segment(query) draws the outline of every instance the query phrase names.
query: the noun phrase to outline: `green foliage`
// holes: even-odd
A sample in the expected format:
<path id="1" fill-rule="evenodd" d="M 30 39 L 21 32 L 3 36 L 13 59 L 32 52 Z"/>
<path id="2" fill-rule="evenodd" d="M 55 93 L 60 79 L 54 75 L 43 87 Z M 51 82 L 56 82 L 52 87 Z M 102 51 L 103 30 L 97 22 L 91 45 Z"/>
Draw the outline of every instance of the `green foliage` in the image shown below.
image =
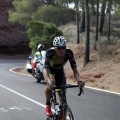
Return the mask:
<path id="1" fill-rule="evenodd" d="M 120 5 L 117 5 L 115 13 L 115 15 L 119 16 L 120 14 Z"/>
<path id="2" fill-rule="evenodd" d="M 29 47 L 30 45 L 30 49 L 31 47 L 34 53 L 35 52 L 37 48 L 37 45 L 40 44 L 40 43 L 45 45 L 46 49 L 52 46 L 52 42 L 55 36 L 59 36 L 62 35 L 62 32 L 59 30 L 57 28 L 54 24 L 50 23 L 48 23 L 40 21 L 30 21 L 32 22 L 28 22 L 26 29 L 27 27 L 27 33 L 30 40 Z"/>
<path id="3" fill-rule="evenodd" d="M 61 7 L 65 5 L 61 5 L 58 7 L 58 6 L 56 2 L 54 3 L 56 4 L 53 4 L 53 1 L 51 2 L 50 1 L 46 1 L 47 3 L 46 4 L 47 4 L 51 3 L 53 5 L 50 5 L 45 5 L 45 2 L 45 1 L 36 0 L 13 0 L 13 2 L 12 3 L 15 8 L 14 10 L 10 10 L 9 13 L 9 22 L 14 23 L 18 22 L 19 23 L 26 26 L 27 22 L 32 21 L 38 21 L 42 20 L 46 22 L 50 22 L 55 24 L 58 25 L 64 24 L 70 21 L 71 21 L 75 20 L 75 11 L 71 9 L 69 9 L 66 7 Z M 55 6 L 53 6 L 54 5 L 55 5 Z M 57 7 L 55 7 L 56 6 L 57 6 Z"/>
<path id="4" fill-rule="evenodd" d="M 10 11 L 9 12 L 9 22 L 14 23 L 18 22 L 22 25 L 24 25 L 29 21 L 31 20 L 30 15 L 29 13 L 21 13 Z"/>
<path id="5" fill-rule="evenodd" d="M 76 14 L 74 10 L 73 9 L 69 9 L 64 7 L 58 7 L 50 5 L 46 5 L 39 7 L 39 8 L 37 12 L 33 14 L 32 19 L 32 20 L 36 20 L 40 21 L 38 20 L 44 20 L 42 21 L 53 23 L 58 26 L 63 25 L 71 21 L 75 21 L 76 19 Z"/>
<path id="6" fill-rule="evenodd" d="M 10 10 L 9 13 L 9 22 L 14 23 L 18 22 L 23 25 L 26 25 L 28 21 L 32 21 L 31 20 L 32 13 L 33 15 L 35 11 L 36 12 L 39 6 L 39 0 L 15 0 L 12 2 L 14 7 L 15 7 L 15 10 Z"/>

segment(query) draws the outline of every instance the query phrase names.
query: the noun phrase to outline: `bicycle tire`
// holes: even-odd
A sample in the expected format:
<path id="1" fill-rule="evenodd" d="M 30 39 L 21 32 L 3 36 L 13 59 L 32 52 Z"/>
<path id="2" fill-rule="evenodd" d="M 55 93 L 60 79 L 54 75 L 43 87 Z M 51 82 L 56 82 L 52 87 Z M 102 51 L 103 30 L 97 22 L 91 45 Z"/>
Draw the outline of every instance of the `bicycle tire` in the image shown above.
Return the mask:
<path id="1" fill-rule="evenodd" d="M 65 118 L 66 116 L 65 120 L 74 120 L 74 117 L 72 111 L 68 105 L 66 106 L 65 106 L 64 110 L 66 111 L 66 115 Z"/>

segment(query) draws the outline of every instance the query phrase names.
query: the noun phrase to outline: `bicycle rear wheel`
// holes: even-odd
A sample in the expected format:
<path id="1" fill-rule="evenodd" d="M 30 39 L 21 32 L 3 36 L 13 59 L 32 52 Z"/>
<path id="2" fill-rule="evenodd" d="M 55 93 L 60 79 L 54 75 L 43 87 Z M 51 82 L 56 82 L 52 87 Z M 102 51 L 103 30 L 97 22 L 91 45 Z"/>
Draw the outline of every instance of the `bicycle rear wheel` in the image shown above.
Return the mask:
<path id="1" fill-rule="evenodd" d="M 64 118 L 65 116 L 64 120 L 74 120 L 73 114 L 69 106 L 68 105 L 64 107 L 66 108 L 64 109 L 65 111 L 65 115 Z"/>

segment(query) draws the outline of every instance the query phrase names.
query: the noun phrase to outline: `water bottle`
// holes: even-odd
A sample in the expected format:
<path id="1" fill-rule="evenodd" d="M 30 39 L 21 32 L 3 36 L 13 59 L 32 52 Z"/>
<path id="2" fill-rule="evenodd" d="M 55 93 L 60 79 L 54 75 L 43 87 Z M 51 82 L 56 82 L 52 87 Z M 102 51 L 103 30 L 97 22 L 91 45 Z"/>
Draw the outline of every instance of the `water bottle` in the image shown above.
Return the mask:
<path id="1" fill-rule="evenodd" d="M 55 111 L 56 109 L 59 113 L 60 109 L 60 106 L 57 102 L 55 105 Z"/>

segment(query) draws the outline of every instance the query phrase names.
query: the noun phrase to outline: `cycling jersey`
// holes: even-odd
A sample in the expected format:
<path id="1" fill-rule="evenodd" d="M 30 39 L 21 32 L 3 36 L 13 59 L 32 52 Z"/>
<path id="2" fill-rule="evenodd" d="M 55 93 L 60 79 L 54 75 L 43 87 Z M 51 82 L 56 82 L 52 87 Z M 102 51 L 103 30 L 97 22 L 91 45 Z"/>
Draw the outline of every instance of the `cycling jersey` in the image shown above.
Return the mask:
<path id="1" fill-rule="evenodd" d="M 52 49 L 48 49 L 46 53 L 45 68 L 49 68 L 50 70 L 50 75 L 51 73 L 54 77 L 56 82 L 55 81 L 56 85 L 57 86 L 61 86 L 66 84 L 66 80 L 64 71 L 63 67 L 67 62 L 69 60 L 71 67 L 72 68 L 76 68 L 76 63 L 74 59 L 73 53 L 70 49 L 66 49 L 65 56 L 63 62 L 60 64 L 56 64 L 57 56 L 57 55 L 54 48 L 50 48 Z"/>
<path id="2" fill-rule="evenodd" d="M 42 58 L 41 52 L 37 51 L 34 55 L 34 60 L 37 60 L 38 58 Z"/>
<path id="3" fill-rule="evenodd" d="M 50 68 L 59 69 L 63 67 L 67 62 L 69 60 L 71 67 L 71 68 L 75 68 L 76 67 L 76 63 L 74 59 L 73 52 L 69 49 L 67 48 L 66 50 L 64 59 L 62 64 L 56 64 L 57 55 L 54 48 L 50 48 L 52 49 L 48 49 L 46 53 L 45 68 Z"/>
<path id="4" fill-rule="evenodd" d="M 36 61 L 38 58 L 42 58 L 42 56 L 40 52 L 38 50 L 34 55 L 33 61 L 32 61 L 34 69 L 35 67 L 36 69 Z"/>

